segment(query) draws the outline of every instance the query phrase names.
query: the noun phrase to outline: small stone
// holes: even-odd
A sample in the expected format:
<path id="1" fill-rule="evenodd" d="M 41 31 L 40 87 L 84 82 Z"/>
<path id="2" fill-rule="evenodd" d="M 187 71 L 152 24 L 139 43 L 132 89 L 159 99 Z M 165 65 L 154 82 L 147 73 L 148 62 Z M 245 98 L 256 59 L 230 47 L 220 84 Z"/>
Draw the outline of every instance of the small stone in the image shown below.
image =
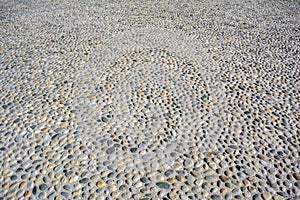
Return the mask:
<path id="1" fill-rule="evenodd" d="M 37 186 L 34 186 L 34 187 L 32 191 L 33 195 L 37 195 L 38 190 Z"/>
<path id="2" fill-rule="evenodd" d="M 192 171 L 191 174 L 192 175 L 197 178 L 199 178 L 201 176 L 199 172 L 195 171 Z"/>
<path id="3" fill-rule="evenodd" d="M 221 188 L 220 191 L 221 195 L 225 195 L 227 193 L 227 189 L 224 187 L 225 188 Z"/>
<path id="4" fill-rule="evenodd" d="M 70 184 L 71 183 L 76 182 L 79 178 L 79 176 L 75 176 L 77 175 L 73 176 L 69 179 Z"/>
<path id="5" fill-rule="evenodd" d="M 246 178 L 243 182 L 245 186 L 250 186 L 251 184 L 251 182 L 247 179 Z"/>
<path id="6" fill-rule="evenodd" d="M 171 185 L 169 183 L 165 182 L 157 182 L 156 185 L 160 188 L 169 190 L 170 188 L 171 190 Z"/>
<path id="7" fill-rule="evenodd" d="M 159 181 L 164 181 L 165 179 L 165 177 L 161 175 L 157 175 L 156 179 Z"/>
<path id="8" fill-rule="evenodd" d="M 249 115 L 251 114 L 251 111 L 245 111 L 244 114 Z"/>
<path id="9" fill-rule="evenodd" d="M 17 176 L 15 175 L 13 175 L 9 178 L 13 181 L 17 179 Z"/>
<path id="10" fill-rule="evenodd" d="M 47 171 L 45 169 L 41 169 L 40 172 L 42 174 L 46 174 Z"/>
<path id="11" fill-rule="evenodd" d="M 164 174 L 166 177 L 171 176 L 174 172 L 174 170 L 167 170 Z"/>
<path id="12" fill-rule="evenodd" d="M 109 186 L 108 189 L 110 192 L 113 192 L 117 190 L 117 189 L 116 185 L 113 184 Z"/>
<path id="13" fill-rule="evenodd" d="M 38 196 L 39 199 L 46 199 L 47 195 L 46 192 L 42 191 Z"/>
<path id="14" fill-rule="evenodd" d="M 218 176 L 212 175 L 208 176 L 205 176 L 204 179 L 208 181 L 214 182 L 217 181 L 218 178 L 216 177 Z"/>
<path id="15" fill-rule="evenodd" d="M 25 190 L 24 197 L 27 198 L 31 196 L 31 193 L 28 189 L 26 192 Z"/>
<path id="16" fill-rule="evenodd" d="M 105 181 L 101 180 L 102 181 L 99 181 L 96 183 L 97 187 L 101 188 L 105 186 L 106 185 Z"/>
<path id="17" fill-rule="evenodd" d="M 68 191 L 71 191 L 72 189 L 71 185 L 67 185 L 69 184 L 65 185 L 64 184 L 63 188 Z"/>
<path id="18" fill-rule="evenodd" d="M 71 144 L 68 144 L 64 146 L 64 149 L 67 150 L 73 147 L 72 146 Z"/>
<path id="19" fill-rule="evenodd" d="M 60 183 L 59 182 L 58 180 L 53 180 L 52 183 L 52 185 L 56 185 Z"/>
<path id="20" fill-rule="evenodd" d="M 232 194 L 231 193 L 227 193 L 225 196 L 225 200 L 231 200 L 232 198 Z"/>
<path id="21" fill-rule="evenodd" d="M 48 132 L 49 128 L 50 127 L 45 127 L 40 130 L 43 132 Z"/>
<path id="22" fill-rule="evenodd" d="M 239 85 L 238 88 L 242 90 L 246 89 L 245 88 L 243 85 Z"/>
<path id="23" fill-rule="evenodd" d="M 21 143 L 22 141 L 22 137 L 18 136 L 16 136 L 15 141 L 17 143 Z"/>
<path id="24" fill-rule="evenodd" d="M 273 197 L 274 199 L 275 200 L 284 200 L 284 197 L 278 195 Z"/>
<path id="25" fill-rule="evenodd" d="M 202 99 L 200 100 L 204 100 L 208 99 L 208 96 L 207 95 L 204 95 L 200 97 Z"/>
<path id="26" fill-rule="evenodd" d="M 226 182 L 230 180 L 229 178 L 223 175 L 221 175 L 220 178 L 223 182 Z"/>
<path id="27" fill-rule="evenodd" d="M 6 170 L 2 172 L 3 177 L 4 176 L 7 176 L 11 174 L 11 171 Z"/>
<path id="28" fill-rule="evenodd" d="M 70 199 L 71 195 L 70 193 L 64 191 L 60 193 L 62 194 L 61 195 L 68 199 Z"/>
<path id="29" fill-rule="evenodd" d="M 260 200 L 261 198 L 259 194 L 255 194 L 253 197 L 253 200 Z"/>
<path id="30" fill-rule="evenodd" d="M 171 183 L 175 183 L 176 181 L 177 180 L 173 177 L 169 178 L 166 180 Z"/>
<path id="31" fill-rule="evenodd" d="M 265 192 L 267 193 L 263 193 L 263 195 L 262 195 L 264 200 L 270 200 L 272 197 L 271 193 Z"/>
<path id="32" fill-rule="evenodd" d="M 239 148 L 235 145 L 229 145 L 228 147 L 232 149 L 237 149 Z"/>
<path id="33" fill-rule="evenodd" d="M 129 150 L 133 153 L 136 153 L 137 152 L 137 148 L 132 148 Z"/>
<path id="34" fill-rule="evenodd" d="M 60 126 L 63 128 L 67 127 L 69 125 L 68 122 L 63 122 Z"/>
<path id="35" fill-rule="evenodd" d="M 17 123 L 21 120 L 18 118 L 14 120 L 13 123 Z"/>
<path id="36" fill-rule="evenodd" d="M 300 173 L 293 173 L 294 178 L 299 181 L 300 181 Z"/>
<path id="37" fill-rule="evenodd" d="M 26 182 L 25 183 L 24 181 L 20 183 L 19 188 L 20 189 L 26 188 L 24 187 L 27 185 Z"/>
<path id="38" fill-rule="evenodd" d="M 101 120 L 103 122 L 108 122 L 108 119 L 106 117 L 102 117 Z"/>
<path id="39" fill-rule="evenodd" d="M 183 164 L 184 164 L 185 167 L 192 167 L 194 163 L 193 162 L 191 159 L 185 159 Z"/>
<path id="40" fill-rule="evenodd" d="M 115 151 L 115 147 L 111 147 L 107 149 L 106 152 L 107 154 L 111 154 L 115 153 L 116 149 Z"/>
<path id="41" fill-rule="evenodd" d="M 71 193 L 75 196 L 77 196 L 81 194 L 81 190 L 76 190 Z"/>
<path id="42" fill-rule="evenodd" d="M 246 102 L 247 99 L 245 95 L 243 95 L 240 100 L 243 102 Z"/>
<path id="43" fill-rule="evenodd" d="M 58 133 L 54 135 L 51 137 L 51 140 L 55 140 L 59 138 L 59 137 L 62 135 Z"/>
<path id="44" fill-rule="evenodd" d="M 148 178 L 147 177 L 143 177 L 139 180 L 141 180 L 141 182 L 145 183 L 149 182 Z"/>
<path id="45" fill-rule="evenodd" d="M 40 190 L 43 191 L 47 189 L 49 187 L 45 184 L 41 184 L 39 187 Z"/>
<path id="46" fill-rule="evenodd" d="M 134 187 L 139 188 L 143 186 L 143 183 L 141 182 L 136 182 L 138 183 L 134 184 Z"/>
<path id="47" fill-rule="evenodd" d="M 267 161 L 267 159 L 264 155 L 260 154 L 258 154 L 257 157 L 262 160 Z"/>
<path id="48" fill-rule="evenodd" d="M 176 179 L 180 182 L 184 182 L 185 180 L 184 176 L 178 175 L 177 174 Z"/>
<path id="49" fill-rule="evenodd" d="M 113 199 L 117 199 L 120 195 L 120 193 L 116 191 L 114 192 L 112 192 L 111 195 Z"/>
<path id="50" fill-rule="evenodd" d="M 60 172 L 58 171 L 62 170 L 63 166 L 61 165 L 57 165 L 56 168 L 55 166 L 53 170 L 56 172 Z"/>
<path id="51" fill-rule="evenodd" d="M 219 195 L 213 194 L 215 195 L 211 195 L 211 199 L 216 200 L 221 200 L 222 199 L 220 195 Z"/>
<path id="52" fill-rule="evenodd" d="M 89 182 L 89 179 L 88 178 L 84 178 L 80 180 L 79 179 L 79 183 L 84 184 Z"/>

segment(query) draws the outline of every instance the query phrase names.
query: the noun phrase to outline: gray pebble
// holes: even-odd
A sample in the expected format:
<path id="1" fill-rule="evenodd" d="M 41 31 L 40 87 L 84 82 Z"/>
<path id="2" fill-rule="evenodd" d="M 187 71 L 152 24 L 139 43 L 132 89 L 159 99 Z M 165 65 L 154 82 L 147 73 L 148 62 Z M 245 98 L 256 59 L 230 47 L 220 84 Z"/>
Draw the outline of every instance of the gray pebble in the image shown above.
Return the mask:
<path id="1" fill-rule="evenodd" d="M 115 151 L 115 147 L 111 147 L 107 149 L 106 152 L 107 154 L 111 154 L 115 153 L 116 149 Z"/>
<path id="2" fill-rule="evenodd" d="M 220 195 L 219 195 L 213 194 L 215 195 L 211 195 L 211 199 L 214 200 L 221 200 L 222 199 Z"/>
<path id="3" fill-rule="evenodd" d="M 39 187 L 39 188 L 41 191 L 45 191 L 48 187 L 48 185 L 46 184 L 41 184 Z"/>
<path id="4" fill-rule="evenodd" d="M 171 176 L 174 172 L 174 170 L 170 170 L 172 169 L 168 170 L 164 173 L 166 177 L 167 177 Z"/>
<path id="5" fill-rule="evenodd" d="M 165 182 L 157 182 L 156 185 L 160 188 L 169 190 L 170 188 L 171 190 L 171 185 L 169 183 Z"/>
<path id="6" fill-rule="evenodd" d="M 67 192 L 63 191 L 62 193 L 61 191 L 61 195 L 68 199 L 72 198 L 71 197 L 71 194 Z"/>
<path id="7" fill-rule="evenodd" d="M 80 179 L 79 182 L 79 183 L 84 184 L 89 182 L 89 179 L 87 178 L 82 178 L 84 179 Z"/>

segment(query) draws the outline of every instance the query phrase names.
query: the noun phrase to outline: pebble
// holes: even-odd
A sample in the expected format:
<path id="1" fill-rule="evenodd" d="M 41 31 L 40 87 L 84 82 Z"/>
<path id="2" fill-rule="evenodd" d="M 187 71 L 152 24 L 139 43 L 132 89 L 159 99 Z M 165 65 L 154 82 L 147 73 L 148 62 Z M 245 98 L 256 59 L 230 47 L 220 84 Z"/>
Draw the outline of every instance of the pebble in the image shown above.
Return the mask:
<path id="1" fill-rule="evenodd" d="M 63 188 L 64 189 L 68 191 L 72 191 L 72 189 L 71 185 L 64 185 Z"/>
<path id="2" fill-rule="evenodd" d="M 107 118 L 103 116 L 101 119 L 102 122 L 108 122 L 108 119 Z"/>
<path id="3" fill-rule="evenodd" d="M 41 184 L 39 187 L 39 188 L 41 191 L 45 191 L 48 187 L 48 185 L 46 184 Z"/>
<path id="4" fill-rule="evenodd" d="M 165 182 L 157 182 L 156 184 L 159 188 L 163 189 L 167 189 L 167 190 L 171 189 L 171 185 L 169 183 Z"/>
<path id="5" fill-rule="evenodd" d="M 264 194 L 263 192 L 263 196 L 262 194 L 264 200 L 269 200 L 273 197 L 272 196 L 270 193 L 266 192 Z"/>
<path id="6" fill-rule="evenodd" d="M 25 181 L 22 181 L 19 186 L 19 189 L 24 189 L 26 186 L 27 185 Z"/>
<path id="7" fill-rule="evenodd" d="M 106 152 L 107 154 L 111 154 L 115 153 L 116 149 L 115 151 L 115 147 L 111 147 L 107 149 Z"/>
<path id="8" fill-rule="evenodd" d="M 77 175 L 70 177 L 69 182 L 71 183 L 76 182 L 79 178 L 79 176 L 75 176 Z"/>
<path id="9" fill-rule="evenodd" d="M 66 192 L 62 191 L 64 192 L 61 192 L 61 195 L 66 198 L 69 199 L 70 199 L 71 195 L 70 193 Z"/>
<path id="10" fill-rule="evenodd" d="M 191 173 L 194 177 L 198 178 L 202 176 L 201 175 L 200 173 L 196 171 L 192 171 Z"/>
<path id="11" fill-rule="evenodd" d="M 255 194 L 253 197 L 253 200 L 260 200 L 261 198 L 259 194 Z"/>
<path id="12" fill-rule="evenodd" d="M 39 199 L 46 199 L 47 195 L 46 192 L 42 191 L 38 196 Z"/>
<path id="13" fill-rule="evenodd" d="M 73 196 L 77 196 L 81 194 L 81 190 L 76 190 L 72 192 L 72 194 Z"/>
<path id="14" fill-rule="evenodd" d="M 24 196 L 25 198 L 29 198 L 31 195 L 31 193 L 28 189 L 26 192 L 25 190 Z"/>
<path id="15" fill-rule="evenodd" d="M 149 181 L 147 177 L 143 177 L 140 179 L 142 183 L 148 183 Z"/>
<path id="16" fill-rule="evenodd" d="M 99 181 L 98 181 L 96 185 L 97 185 L 97 187 L 101 188 L 105 186 L 106 185 L 105 181 L 101 180 Z"/>
<path id="17" fill-rule="evenodd" d="M 300 181 L 300 173 L 293 173 L 294 178 L 298 181 Z"/>
<path id="18" fill-rule="evenodd" d="M 118 198 L 119 198 L 120 194 L 120 192 L 112 192 L 111 195 L 111 197 L 115 199 Z"/>
<path id="19" fill-rule="evenodd" d="M 37 195 L 38 191 L 38 190 L 37 186 L 34 186 L 32 190 L 32 193 L 33 195 Z"/>
<path id="20" fill-rule="evenodd" d="M 193 161 L 190 159 L 185 159 L 184 164 L 185 167 L 192 167 L 193 165 Z"/>
<path id="21" fill-rule="evenodd" d="M 168 170 L 163 174 L 167 177 L 171 176 L 174 172 L 174 170 L 170 170 L 172 169 Z"/>
<path id="22" fill-rule="evenodd" d="M 80 179 L 79 182 L 79 183 L 84 184 L 88 183 L 89 181 L 89 179 L 87 178 L 82 178 L 84 179 Z"/>
<path id="23" fill-rule="evenodd" d="M 63 166 L 61 165 L 57 165 L 56 168 L 55 166 L 53 170 L 56 172 L 58 172 L 63 169 Z"/>
<path id="24" fill-rule="evenodd" d="M 136 153 L 137 152 L 137 148 L 132 148 L 129 150 L 133 153 Z"/>
<path id="25" fill-rule="evenodd" d="M 219 195 L 213 194 L 215 195 L 211 195 L 211 199 L 216 200 L 221 200 L 222 199 L 220 195 Z"/>
<path id="26" fill-rule="evenodd" d="M 225 196 L 225 198 L 226 200 L 230 200 L 233 199 L 232 194 L 231 193 L 227 193 Z"/>
<path id="27" fill-rule="evenodd" d="M 177 180 L 173 177 L 169 178 L 166 180 L 170 183 L 175 183 L 176 181 Z"/>

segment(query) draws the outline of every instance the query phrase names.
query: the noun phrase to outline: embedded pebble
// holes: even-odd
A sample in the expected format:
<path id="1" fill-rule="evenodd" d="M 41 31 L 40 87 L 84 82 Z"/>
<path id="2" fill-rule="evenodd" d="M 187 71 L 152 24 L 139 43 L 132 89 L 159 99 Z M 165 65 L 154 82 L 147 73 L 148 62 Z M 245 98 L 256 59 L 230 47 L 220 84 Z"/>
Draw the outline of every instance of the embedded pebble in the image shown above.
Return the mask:
<path id="1" fill-rule="evenodd" d="M 170 189 L 171 187 L 171 185 L 169 183 L 165 182 L 157 182 L 156 184 L 159 188 L 166 189 Z"/>
<path id="2" fill-rule="evenodd" d="M 97 187 L 101 188 L 105 186 L 107 184 L 102 180 L 100 181 L 98 181 L 96 185 L 97 185 Z"/>
<path id="3" fill-rule="evenodd" d="M 115 147 L 111 147 L 107 149 L 106 152 L 107 154 L 111 154 L 115 153 L 116 149 L 115 151 Z"/>

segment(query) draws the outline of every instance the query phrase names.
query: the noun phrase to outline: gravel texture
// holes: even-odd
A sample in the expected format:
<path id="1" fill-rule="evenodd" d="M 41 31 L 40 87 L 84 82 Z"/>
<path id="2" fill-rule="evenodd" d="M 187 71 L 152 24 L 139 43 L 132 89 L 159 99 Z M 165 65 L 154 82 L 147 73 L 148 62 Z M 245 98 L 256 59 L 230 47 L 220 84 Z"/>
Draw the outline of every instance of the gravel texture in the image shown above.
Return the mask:
<path id="1" fill-rule="evenodd" d="M 298 0 L 200 1 L 100 1 L 36 0 L 20 1 L 0 0 L 0 199 L 144 199 L 214 199 L 257 199 L 270 200 L 299 199 L 300 189 L 300 40 L 299 17 L 300 4 Z"/>

